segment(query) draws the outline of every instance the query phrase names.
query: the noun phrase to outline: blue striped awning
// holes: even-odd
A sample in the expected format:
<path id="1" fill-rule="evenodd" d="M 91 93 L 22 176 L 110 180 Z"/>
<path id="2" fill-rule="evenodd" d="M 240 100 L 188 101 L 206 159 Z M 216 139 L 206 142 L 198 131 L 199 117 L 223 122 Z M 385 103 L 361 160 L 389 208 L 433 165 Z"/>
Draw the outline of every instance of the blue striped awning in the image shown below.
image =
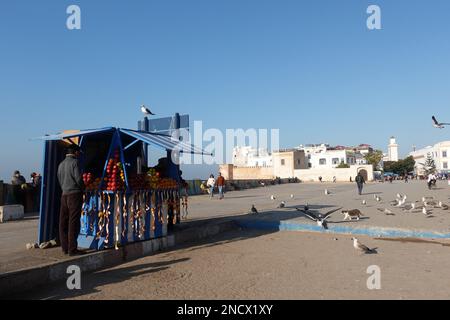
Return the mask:
<path id="1" fill-rule="evenodd" d="M 134 138 L 144 142 L 148 144 L 157 146 L 168 150 L 177 151 L 181 153 L 186 153 L 206 155 L 213 155 L 206 152 L 200 148 L 194 146 L 194 145 L 181 141 L 176 140 L 170 136 L 154 133 L 145 132 L 126 129 L 120 129 L 121 132 L 126 134 Z"/>

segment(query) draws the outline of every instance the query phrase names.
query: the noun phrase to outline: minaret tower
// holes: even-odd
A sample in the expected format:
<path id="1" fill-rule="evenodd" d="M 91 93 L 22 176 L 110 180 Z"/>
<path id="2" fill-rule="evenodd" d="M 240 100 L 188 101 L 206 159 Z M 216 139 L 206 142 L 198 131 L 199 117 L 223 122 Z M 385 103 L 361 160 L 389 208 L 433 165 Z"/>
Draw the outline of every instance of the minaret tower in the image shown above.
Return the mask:
<path id="1" fill-rule="evenodd" d="M 389 161 L 393 161 L 396 162 L 399 160 L 398 151 L 398 145 L 396 142 L 395 136 L 394 138 L 393 135 L 390 139 L 390 142 L 388 146 L 388 157 Z"/>

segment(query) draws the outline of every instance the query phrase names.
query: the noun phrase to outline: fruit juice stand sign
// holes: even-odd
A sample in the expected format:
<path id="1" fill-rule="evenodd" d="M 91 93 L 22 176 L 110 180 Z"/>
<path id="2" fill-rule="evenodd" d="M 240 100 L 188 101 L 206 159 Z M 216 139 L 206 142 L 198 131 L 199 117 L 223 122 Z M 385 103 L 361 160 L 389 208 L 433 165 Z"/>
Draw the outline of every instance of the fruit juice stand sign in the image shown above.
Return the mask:
<path id="1" fill-rule="evenodd" d="M 78 239 L 79 247 L 92 249 L 115 248 L 130 242 L 152 239 L 167 235 L 167 227 L 180 221 L 180 208 L 179 177 L 172 174 L 179 171 L 170 168 L 177 165 L 170 161 L 166 172 L 159 172 L 152 168 L 147 168 L 143 174 L 138 159 L 143 156 L 143 144 L 151 144 L 169 151 L 177 150 L 183 152 L 207 154 L 202 150 L 183 142 L 174 141 L 168 136 L 140 131 L 112 128 L 102 128 L 42 137 L 45 141 L 42 198 L 41 204 L 38 242 L 41 243 L 55 238 L 57 234 L 60 190 L 56 178 L 57 167 L 64 157 L 64 152 L 68 141 L 78 138 L 78 144 L 83 152 L 80 161 L 85 189 L 81 211 L 81 231 Z"/>

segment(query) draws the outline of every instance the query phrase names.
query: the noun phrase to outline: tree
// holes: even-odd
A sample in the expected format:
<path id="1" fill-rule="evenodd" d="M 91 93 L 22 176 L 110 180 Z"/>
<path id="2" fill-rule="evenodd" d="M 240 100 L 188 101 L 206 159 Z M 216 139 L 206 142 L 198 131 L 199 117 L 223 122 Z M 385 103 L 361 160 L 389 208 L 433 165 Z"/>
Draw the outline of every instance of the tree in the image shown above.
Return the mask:
<path id="1" fill-rule="evenodd" d="M 432 173 L 435 173 L 436 169 L 436 165 L 434 160 L 431 154 L 429 153 L 428 153 L 426 158 L 425 163 L 421 163 L 421 164 L 423 167 L 425 174 L 426 175 L 428 175 Z"/>
<path id="2" fill-rule="evenodd" d="M 350 166 L 349 165 L 344 163 L 345 162 L 341 162 L 336 168 L 350 168 Z"/>
<path id="3" fill-rule="evenodd" d="M 367 162 L 373 166 L 374 170 L 377 170 L 381 161 L 383 158 L 383 152 L 379 150 L 375 150 L 365 155 L 364 158 Z"/>
<path id="4" fill-rule="evenodd" d="M 384 162 L 384 171 L 387 172 L 392 172 L 396 174 L 402 175 L 409 172 L 414 171 L 415 162 L 414 157 L 410 156 L 406 158 L 405 159 L 394 162 L 390 161 Z"/>

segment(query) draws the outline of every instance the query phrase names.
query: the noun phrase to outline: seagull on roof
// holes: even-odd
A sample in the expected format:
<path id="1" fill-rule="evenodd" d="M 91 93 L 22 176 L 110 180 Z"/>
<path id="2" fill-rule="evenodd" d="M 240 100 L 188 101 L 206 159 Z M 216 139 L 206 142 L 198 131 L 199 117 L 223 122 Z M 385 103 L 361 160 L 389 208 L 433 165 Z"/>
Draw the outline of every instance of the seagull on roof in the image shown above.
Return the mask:
<path id="1" fill-rule="evenodd" d="M 329 211 L 323 215 L 320 214 L 316 216 L 315 214 L 301 210 L 304 214 L 307 217 L 312 220 L 316 222 L 319 227 L 321 227 L 326 230 L 328 229 L 327 221 L 326 220 L 335 212 L 343 208 L 339 208 L 337 209 L 336 209 Z"/>
<path id="2" fill-rule="evenodd" d="M 435 116 L 432 116 L 433 126 L 436 128 L 443 129 L 445 126 L 450 125 L 450 123 L 442 123 L 438 121 L 437 120 Z"/>
<path id="3" fill-rule="evenodd" d="M 371 249 L 364 245 L 365 244 L 360 243 L 358 239 L 356 238 L 351 238 L 352 241 L 353 239 L 353 245 L 355 249 L 363 253 L 368 254 L 375 254 L 377 253 L 376 248 Z"/>
<path id="4" fill-rule="evenodd" d="M 149 110 L 151 109 L 148 109 L 145 105 L 141 105 L 141 112 L 146 115 L 156 115 Z"/>

